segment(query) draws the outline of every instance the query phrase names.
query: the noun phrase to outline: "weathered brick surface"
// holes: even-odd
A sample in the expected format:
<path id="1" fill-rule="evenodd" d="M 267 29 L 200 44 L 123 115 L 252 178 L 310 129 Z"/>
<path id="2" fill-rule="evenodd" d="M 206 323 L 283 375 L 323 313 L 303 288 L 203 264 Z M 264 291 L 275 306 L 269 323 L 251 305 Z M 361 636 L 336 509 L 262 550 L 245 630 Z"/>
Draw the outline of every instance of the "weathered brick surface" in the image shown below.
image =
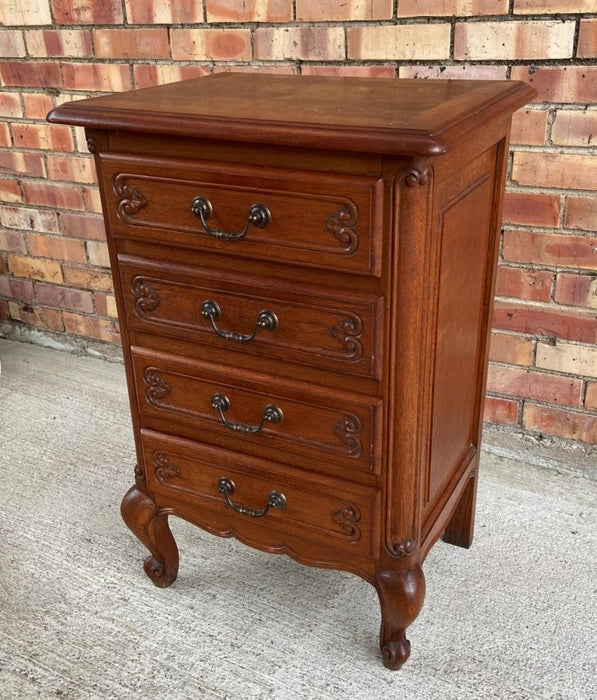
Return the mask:
<path id="1" fill-rule="evenodd" d="M 54 106 L 90 95 L 121 91 L 228 71 L 394 78 L 525 80 L 538 90 L 538 99 L 514 115 L 496 292 L 497 298 L 490 352 L 489 394 L 484 419 L 519 429 L 593 441 L 597 401 L 595 341 L 597 332 L 597 11 L 594 0 L 350 0 L 104 0 L 1 0 L 0 9 L 0 316 L 43 329 L 120 342 L 96 174 L 83 129 L 48 125 L 44 116 Z"/>
<path id="2" fill-rule="evenodd" d="M 373 25 L 349 27 L 347 31 L 348 45 L 348 58 L 352 59 L 381 60 L 391 57 L 398 60 L 418 60 L 445 59 L 449 58 L 450 42 L 450 27 L 446 24 L 426 24 L 387 25 Z"/>

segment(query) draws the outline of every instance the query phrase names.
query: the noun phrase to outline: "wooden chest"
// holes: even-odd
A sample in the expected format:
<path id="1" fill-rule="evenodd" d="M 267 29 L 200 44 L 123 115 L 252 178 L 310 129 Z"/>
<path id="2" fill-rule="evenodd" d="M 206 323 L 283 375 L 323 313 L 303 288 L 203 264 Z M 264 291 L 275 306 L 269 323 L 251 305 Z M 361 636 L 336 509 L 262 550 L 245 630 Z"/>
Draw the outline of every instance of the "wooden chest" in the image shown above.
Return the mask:
<path id="1" fill-rule="evenodd" d="M 138 457 L 134 484 L 121 503 L 125 522 L 151 552 L 144 569 L 156 586 L 169 586 L 177 576 L 178 552 L 167 522 L 170 515 L 182 517 L 218 536 L 232 536 L 264 551 L 286 554 L 305 564 L 351 571 L 377 587 L 382 613 L 380 644 L 385 665 L 400 668 L 411 652 L 405 632 L 423 605 L 425 583 L 421 565 L 437 538 L 468 548 L 472 537 L 488 337 L 512 112 L 533 98 L 534 91 L 523 83 L 494 81 L 424 81 L 223 74 L 190 81 L 65 104 L 49 114 L 49 121 L 83 126 L 97 166 L 118 305 Z"/>

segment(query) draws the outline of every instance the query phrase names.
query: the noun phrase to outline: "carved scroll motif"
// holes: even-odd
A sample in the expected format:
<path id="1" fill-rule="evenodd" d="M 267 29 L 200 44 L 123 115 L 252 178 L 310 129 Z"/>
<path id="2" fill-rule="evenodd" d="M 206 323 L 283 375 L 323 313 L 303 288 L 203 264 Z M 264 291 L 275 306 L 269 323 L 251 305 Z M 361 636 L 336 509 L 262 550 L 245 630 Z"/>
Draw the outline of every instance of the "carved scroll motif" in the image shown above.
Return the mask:
<path id="1" fill-rule="evenodd" d="M 159 406 L 160 400 L 166 397 L 171 391 L 171 387 L 158 373 L 154 368 L 149 367 L 144 370 L 143 379 L 146 386 L 146 398 L 149 403 Z"/>
<path id="2" fill-rule="evenodd" d="M 405 183 L 408 187 L 413 187 L 422 186 L 426 185 L 429 180 L 430 174 L 430 167 L 426 167 L 421 170 L 414 168 L 406 172 L 404 177 Z"/>
<path id="3" fill-rule="evenodd" d="M 153 461 L 155 469 L 155 474 L 156 480 L 163 485 L 167 480 L 176 478 L 176 477 L 180 476 L 181 472 L 179 468 L 173 463 L 170 460 L 166 455 L 160 452 L 154 453 Z"/>
<path id="4" fill-rule="evenodd" d="M 126 181 L 126 175 L 116 175 L 114 182 L 114 191 L 118 198 L 118 213 L 120 218 L 126 220 L 127 217 L 137 213 L 147 205 L 147 200 L 143 194 L 137 189 L 129 185 Z"/>
<path id="5" fill-rule="evenodd" d="M 361 531 L 357 524 L 361 518 L 360 510 L 355 506 L 349 505 L 341 509 L 333 512 L 331 516 L 334 522 L 338 525 L 349 540 L 356 541 L 360 539 L 361 535 Z"/>
<path id="6" fill-rule="evenodd" d="M 135 277 L 131 285 L 135 300 L 135 309 L 138 315 L 142 317 L 146 313 L 155 309 L 159 305 L 161 300 L 157 291 L 151 286 L 147 280 L 141 277 Z"/>
<path id="7" fill-rule="evenodd" d="M 352 254 L 357 250 L 359 243 L 358 235 L 354 230 L 358 222 L 359 214 L 356 204 L 351 200 L 345 200 L 344 204 L 327 219 L 326 226 L 327 230 L 332 233 L 337 240 L 343 244 L 343 252 L 346 254 Z"/>
<path id="8" fill-rule="evenodd" d="M 410 556 L 414 553 L 416 545 L 415 540 L 410 539 L 403 542 L 397 543 L 392 543 L 391 548 L 392 553 L 395 557 L 400 558 Z"/>
<path id="9" fill-rule="evenodd" d="M 359 338 L 363 330 L 363 323 L 359 316 L 352 314 L 352 315 L 338 322 L 331 330 L 333 337 L 338 340 L 346 352 L 347 359 L 356 362 L 362 358 L 363 354 L 363 346 Z"/>
<path id="10" fill-rule="evenodd" d="M 363 450 L 362 443 L 358 436 L 361 434 L 363 427 L 361 419 L 356 414 L 350 414 L 343 417 L 336 422 L 334 426 L 334 433 L 347 448 L 347 452 L 351 457 L 360 458 Z"/>

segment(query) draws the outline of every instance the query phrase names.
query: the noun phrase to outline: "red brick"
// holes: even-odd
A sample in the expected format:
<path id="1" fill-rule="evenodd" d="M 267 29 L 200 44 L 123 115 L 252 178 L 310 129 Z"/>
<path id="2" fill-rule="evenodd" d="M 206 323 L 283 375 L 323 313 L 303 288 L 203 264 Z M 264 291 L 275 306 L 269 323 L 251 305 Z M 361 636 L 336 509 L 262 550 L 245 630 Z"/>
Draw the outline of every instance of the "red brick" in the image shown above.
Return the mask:
<path id="1" fill-rule="evenodd" d="M 12 147 L 12 140 L 10 131 L 9 124 L 5 122 L 0 122 L 0 146 L 5 147 Z"/>
<path id="2" fill-rule="evenodd" d="M 567 103 L 571 104 L 580 103 L 586 103 L 593 104 L 597 103 L 597 91 L 594 86 L 597 82 L 597 66 L 513 66 L 511 76 L 512 80 L 522 80 L 531 84 L 539 93 L 535 101 L 540 103 L 544 102 Z"/>
<path id="3" fill-rule="evenodd" d="M 511 144 L 540 145 L 544 145 L 546 141 L 547 125 L 549 113 L 547 111 L 543 111 L 528 109 L 518 110 L 512 117 Z"/>
<path id="4" fill-rule="evenodd" d="M 110 266 L 110 262 L 107 245 L 105 242 L 95 241 L 89 241 L 87 244 L 87 251 L 89 263 L 94 266 L 109 268 Z"/>
<path id="5" fill-rule="evenodd" d="M 70 127 L 61 125 L 38 124 L 23 123 L 19 124 L 14 124 L 12 128 L 15 147 L 34 149 L 65 151 L 73 151 L 74 145 L 72 134 Z"/>
<path id="6" fill-rule="evenodd" d="M 26 54 L 25 44 L 22 31 L 18 30 L 3 29 L 0 33 L 0 57 L 4 58 L 9 57 L 24 57 Z"/>
<path id="7" fill-rule="evenodd" d="M 203 76 L 208 74 L 209 70 L 205 67 L 199 66 L 164 64 L 138 64 L 133 66 L 135 87 L 140 88 L 169 83 Z"/>
<path id="8" fill-rule="evenodd" d="M 597 197 L 593 196 L 570 196 L 567 197 L 564 223 L 566 227 L 586 230 L 597 231 Z"/>
<path id="9" fill-rule="evenodd" d="M 551 288 L 554 276 L 553 272 L 547 271 L 528 270 L 523 268 L 517 268 L 500 266 L 497 276 L 495 292 L 497 296 L 506 297 L 511 297 L 536 301 L 549 302 L 551 295 Z"/>
<path id="10" fill-rule="evenodd" d="M 554 144 L 573 146 L 588 146 L 592 144 L 596 141 L 597 129 L 597 111 L 584 111 L 560 110 L 556 113 L 556 117 L 552 129 L 552 140 Z"/>
<path id="11" fill-rule="evenodd" d="M 20 232 L 4 230 L 0 230 L 0 251 L 25 254 L 27 251 L 24 236 Z"/>
<path id="12" fill-rule="evenodd" d="M 195 24 L 203 22 L 203 0 L 125 0 L 126 16 L 130 24 Z"/>
<path id="13" fill-rule="evenodd" d="M 105 241 L 106 237 L 103 219 L 101 216 L 86 214 L 81 214 L 64 212 L 59 214 L 59 222 L 60 232 L 67 237 L 89 240 Z"/>
<path id="14" fill-rule="evenodd" d="M 29 204 L 34 204 L 54 208 L 60 208 L 76 210 L 84 210 L 83 192 L 81 188 L 66 186 L 49 182 L 29 182 L 24 180 L 22 184 L 24 201 Z"/>
<path id="15" fill-rule="evenodd" d="M 580 406 L 582 385 L 582 380 L 526 369 L 491 364 L 488 372 L 487 389 L 489 393 L 534 400 L 549 403 L 562 404 L 575 407 Z"/>
<path id="16" fill-rule="evenodd" d="M 78 288 L 99 291 L 113 292 L 113 285 L 111 273 L 101 269 L 95 269 L 88 266 L 73 265 L 65 262 L 62 267 L 64 275 L 64 281 L 67 285 Z"/>
<path id="17" fill-rule="evenodd" d="M 11 179 L 0 178 L 0 201 L 7 202 L 21 202 L 23 197 L 19 183 L 15 180 Z"/>
<path id="18" fill-rule="evenodd" d="M 53 180 L 61 180 L 79 183 L 92 183 L 96 181 L 96 175 L 93 160 L 89 157 L 65 158 L 62 156 L 54 156 L 50 155 L 47 157 L 48 171 L 48 177 Z"/>
<path id="19" fill-rule="evenodd" d="M 92 32 L 93 36 L 96 58 L 114 58 L 118 59 L 127 58 L 138 58 L 163 59 L 169 57 L 168 34 L 166 28 L 120 29 L 97 29 Z"/>
<path id="20" fill-rule="evenodd" d="M 123 17 L 121 0 L 51 0 L 52 12 L 57 24 L 70 25 L 84 25 L 119 24 L 123 23 Z"/>
<path id="21" fill-rule="evenodd" d="M 92 213 L 99 214 L 103 213 L 102 212 L 101 200 L 98 188 L 86 188 L 83 192 L 84 202 L 86 211 Z"/>
<path id="22" fill-rule="evenodd" d="M 508 0 L 426 0 L 422 2 L 418 0 L 399 0 L 398 7 L 398 17 L 441 16 L 451 17 L 456 16 L 497 15 L 508 14 Z"/>
<path id="23" fill-rule="evenodd" d="M 23 118 L 23 110 L 19 93 L 2 92 L 0 95 L 0 113 L 3 117 L 10 118 Z"/>
<path id="24" fill-rule="evenodd" d="M 48 236 L 44 235 L 31 234 L 28 238 L 28 245 L 29 253 L 36 257 L 41 257 L 72 262 L 85 263 L 87 259 L 84 242 L 79 240 Z"/>
<path id="25" fill-rule="evenodd" d="M 9 305 L 7 301 L 3 299 L 0 299 L 0 319 L 4 320 L 8 320 L 11 318 L 10 313 Z"/>
<path id="26" fill-rule="evenodd" d="M 62 314 L 60 310 L 37 306 L 32 306 L 28 303 L 9 302 L 10 318 L 21 321 L 29 326 L 36 327 L 58 332 L 64 331 L 64 326 L 62 322 Z"/>
<path id="27" fill-rule="evenodd" d="M 38 282 L 35 287 L 36 299 L 40 304 L 76 311 L 87 313 L 94 312 L 93 300 L 91 292 L 72 289 L 62 286 L 54 285 Z"/>
<path id="28" fill-rule="evenodd" d="M 114 295 L 110 295 L 99 292 L 94 293 L 95 308 L 98 315 L 105 316 L 113 318 L 117 318 L 117 312 L 116 303 Z"/>
<path id="29" fill-rule="evenodd" d="M 248 64 L 242 65 L 228 64 L 215 64 L 212 69 L 214 74 L 218 73 L 235 72 L 254 73 L 278 75 L 294 75 L 298 74 L 297 67 L 292 65 L 277 65 L 273 64 L 259 65 L 254 65 Z"/>
<path id="30" fill-rule="evenodd" d="M 513 400 L 490 396 L 485 396 L 483 420 L 489 423 L 503 425 L 518 425 L 519 402 Z"/>
<path id="31" fill-rule="evenodd" d="M 10 26 L 33 25 L 52 24 L 52 19 L 50 13 L 49 3 L 45 0 L 3 0 L 0 4 L 0 26 Z"/>
<path id="32" fill-rule="evenodd" d="M 27 301 L 32 302 L 34 299 L 34 284 L 32 281 L 23 279 L 8 278 L 10 294 L 14 299 L 21 301 Z"/>
<path id="33" fill-rule="evenodd" d="M 527 152 L 515 152 L 513 158 L 512 181 L 522 185 L 551 188 L 570 189 L 597 190 L 597 160 L 591 155 Z"/>
<path id="34" fill-rule="evenodd" d="M 250 60 L 252 56 L 250 31 L 246 29 L 172 29 L 170 33 L 172 57 L 176 60 Z"/>
<path id="35" fill-rule="evenodd" d="M 507 191 L 505 195 L 504 202 L 503 221 L 507 223 L 524 225 L 528 226 L 557 227 L 559 223 L 561 198 L 557 195 Z"/>
<path id="36" fill-rule="evenodd" d="M 345 2 L 327 2 L 320 0 L 296 0 L 296 17 L 297 21 L 358 21 L 391 19 L 393 15 L 393 0 L 372 0 L 365 2 L 358 0 L 349 0 Z M 223 0 L 218 0 L 216 3 L 212 0 L 207 0 L 208 13 L 211 4 L 223 4 Z M 230 6 L 239 5 L 232 0 L 226 0 L 225 4 Z M 289 21 L 284 18 L 278 21 Z M 267 21 L 277 21 L 268 19 Z"/>
<path id="37" fill-rule="evenodd" d="M 14 229 L 25 231 L 29 230 L 33 231 L 51 233 L 59 233 L 57 212 L 37 209 L 32 209 L 24 207 L 14 207 L 6 206 L 0 208 L 0 221 L 5 228 Z"/>
<path id="38" fill-rule="evenodd" d="M 503 256 L 505 261 L 525 263 L 535 263 L 554 266 L 578 268 L 597 269 L 597 246 L 594 238 L 586 236 L 578 236 L 559 234 L 537 233 L 525 231 L 504 231 Z"/>
<path id="39" fill-rule="evenodd" d="M 597 382 L 588 382 L 586 392 L 584 406 L 587 410 L 597 410 Z"/>
<path id="40" fill-rule="evenodd" d="M 4 174 L 21 175 L 25 175 L 29 177 L 45 177 L 45 168 L 42 154 L 16 151 L 0 151 L 0 173 Z"/>
<path id="41" fill-rule="evenodd" d="M 247 0 L 241 3 L 236 0 L 206 0 L 207 22 L 232 22 L 236 23 L 249 22 L 290 22 L 293 18 L 292 0 L 271 0 L 264 2 L 257 0 Z M 298 16 L 299 12 L 298 6 L 302 0 L 297 1 L 297 20 L 308 19 Z"/>
<path id="42" fill-rule="evenodd" d="M 551 59 L 572 58 L 575 22 L 551 21 L 508 21 L 472 22 L 456 23 L 454 33 L 454 59 L 459 60 L 472 60 Z"/>
<path id="43" fill-rule="evenodd" d="M 435 60 L 448 59 L 450 52 L 450 26 L 446 23 L 427 23 L 423 24 L 389 25 L 368 25 L 347 27 L 348 51 L 348 58 L 360 60 L 386 60 L 390 57 L 395 60 Z"/>
<path id="44" fill-rule="evenodd" d="M 396 68 L 392 65 L 337 65 L 339 64 L 316 65 L 304 64 L 301 69 L 301 74 L 306 75 L 316 75 L 338 77 L 365 77 L 388 78 L 395 78 Z"/>
<path id="45" fill-rule="evenodd" d="M 524 407 L 523 428 L 546 434 L 593 444 L 597 443 L 597 416 L 579 412 L 526 403 Z"/>
<path id="46" fill-rule="evenodd" d="M 42 88 L 43 87 L 61 87 L 60 66 L 56 63 L 36 61 L 7 61 L 0 63 L 0 78 L 4 87 L 13 86 L 18 86 Z"/>
<path id="47" fill-rule="evenodd" d="M 597 275 L 588 275 L 565 273 L 558 273 L 556 281 L 555 301 L 561 304 L 579 306 L 590 308 L 597 308 Z"/>
<path id="48" fill-rule="evenodd" d="M 581 58 L 593 58 L 597 57 L 597 19 L 581 19 L 580 24 L 579 37 L 577 51 L 577 56 Z M 595 11 L 595 7 L 593 7 L 593 12 Z"/>
<path id="49" fill-rule="evenodd" d="M 30 55 L 37 58 L 52 57 L 91 57 L 93 53 L 90 32 L 86 30 L 64 30 L 49 29 L 45 30 L 28 30 L 25 36 L 28 50 Z"/>
<path id="50" fill-rule="evenodd" d="M 82 336 L 89 337 L 116 344 L 120 343 L 120 336 L 117 325 L 116 320 L 103 319 L 91 316 L 82 315 L 66 311 L 63 314 L 65 331 Z"/>
<path id="51" fill-rule="evenodd" d="M 9 255 L 8 260 L 8 266 L 11 273 L 17 277 L 61 283 L 63 280 L 62 270 L 60 265 L 57 261 L 32 258 L 18 255 Z"/>
<path id="52" fill-rule="evenodd" d="M 514 13 L 527 14 L 556 14 L 591 12 L 595 12 L 594 0 L 514 0 Z"/>
<path id="53" fill-rule="evenodd" d="M 493 332 L 491 335 L 489 354 L 490 361 L 518 365 L 530 366 L 532 362 L 533 352 L 533 341 L 525 337 L 504 333 Z"/>
<path id="54" fill-rule="evenodd" d="M 462 79 L 485 80 L 507 80 L 507 66 L 501 65 L 463 64 L 448 66 L 442 64 L 440 65 L 401 65 L 398 70 L 400 78 L 433 79 Z"/>
<path id="55" fill-rule="evenodd" d="M 132 88 L 128 64 L 118 64 L 64 63 L 62 70 L 64 87 L 68 89 L 86 91 L 118 92 Z"/>
<path id="56" fill-rule="evenodd" d="M 25 111 L 25 116 L 30 119 L 36 119 L 45 121 L 46 114 L 54 107 L 54 100 L 51 95 L 40 93 L 22 93 L 23 100 Z"/>
<path id="57" fill-rule="evenodd" d="M 345 41 L 343 27 L 298 26 L 280 28 L 276 27 L 258 28 L 255 32 L 254 42 L 255 50 L 255 58 L 263 60 L 311 60 L 326 61 L 343 60 L 345 56 Z"/>
<path id="58" fill-rule="evenodd" d="M 565 339 L 587 343 L 594 343 L 597 339 L 597 312 L 587 312 L 569 309 L 559 309 L 541 306 L 535 306 L 521 302 L 516 303 L 497 300 L 495 304 L 493 319 L 493 328 L 524 333 L 531 335 Z"/>

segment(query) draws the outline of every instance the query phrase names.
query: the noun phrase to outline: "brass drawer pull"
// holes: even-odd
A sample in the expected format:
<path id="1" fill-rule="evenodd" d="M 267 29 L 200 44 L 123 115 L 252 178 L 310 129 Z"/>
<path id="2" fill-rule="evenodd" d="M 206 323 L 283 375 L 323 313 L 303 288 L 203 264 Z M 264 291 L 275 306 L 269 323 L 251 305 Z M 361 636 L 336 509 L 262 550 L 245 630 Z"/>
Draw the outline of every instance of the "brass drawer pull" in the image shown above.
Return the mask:
<path id="1" fill-rule="evenodd" d="M 278 325 L 278 319 L 274 312 L 267 310 L 261 310 L 258 315 L 254 330 L 252 334 L 244 334 L 232 331 L 221 330 L 215 322 L 220 318 L 221 312 L 220 308 L 216 301 L 209 299 L 203 302 L 201 306 L 201 312 L 203 317 L 209 319 L 214 330 L 217 335 L 225 339 L 240 343 L 247 343 L 252 341 L 256 338 L 257 334 L 260 329 L 271 331 L 275 330 Z"/>
<path id="2" fill-rule="evenodd" d="M 248 232 L 250 224 L 258 228 L 263 228 L 269 224 L 271 220 L 271 215 L 267 207 L 262 204 L 255 204 L 251 206 L 245 227 L 240 233 L 233 233 L 210 228 L 207 223 L 207 220 L 213 211 L 213 207 L 207 198 L 199 196 L 192 201 L 191 208 L 192 212 L 199 218 L 204 229 L 207 234 L 217 239 L 234 240 L 242 239 Z"/>
<path id="3" fill-rule="evenodd" d="M 233 431 L 248 434 L 254 434 L 260 432 L 266 422 L 274 424 L 280 424 L 283 420 L 283 414 L 280 408 L 274 405 L 266 405 L 261 421 L 258 425 L 251 425 L 229 421 L 224 414 L 230 408 L 230 400 L 223 394 L 217 393 L 212 396 L 211 406 L 217 410 L 224 425 Z"/>
<path id="4" fill-rule="evenodd" d="M 218 491 L 224 495 L 229 506 L 238 513 L 257 518 L 262 517 L 268 512 L 270 508 L 285 508 L 287 500 L 283 493 L 276 491 L 271 491 L 268 496 L 266 506 L 262 509 L 257 509 L 247 506 L 233 503 L 229 496 L 235 492 L 236 487 L 233 481 L 225 477 L 221 477 L 218 482 Z"/>

